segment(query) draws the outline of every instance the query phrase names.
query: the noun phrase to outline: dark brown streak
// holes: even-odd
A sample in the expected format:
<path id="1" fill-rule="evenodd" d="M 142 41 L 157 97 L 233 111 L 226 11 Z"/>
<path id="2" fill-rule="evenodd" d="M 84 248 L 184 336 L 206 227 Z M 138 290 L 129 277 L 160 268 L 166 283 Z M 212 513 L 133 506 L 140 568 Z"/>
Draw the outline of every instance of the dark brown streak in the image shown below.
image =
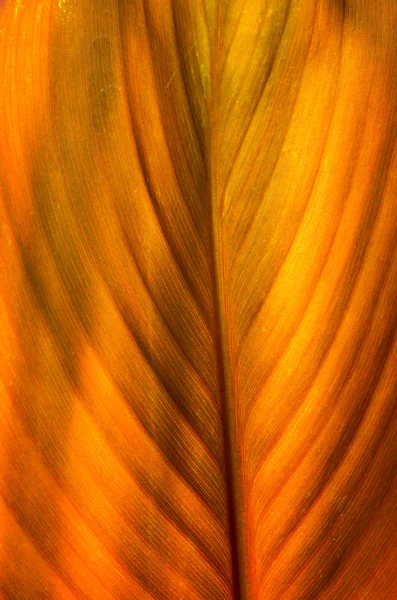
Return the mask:
<path id="1" fill-rule="evenodd" d="M 183 52 L 180 40 L 180 35 L 176 17 L 174 3 L 171 1 L 171 6 L 173 21 L 175 42 L 179 61 L 179 66 L 186 99 L 189 110 L 189 112 L 194 129 L 203 162 L 205 163 L 205 143 L 201 134 L 199 133 L 197 120 L 195 117 L 195 112 L 192 105 L 190 95 L 188 92 L 188 84 L 186 76 L 186 67 L 184 63 L 184 58 L 186 58 L 188 53 L 194 49 L 190 48 L 187 53 L 183 54 Z"/>
<path id="2" fill-rule="evenodd" d="M 144 0 L 142 3 L 142 7 L 149 45 L 151 65 L 154 76 L 154 84 L 162 118 L 162 128 L 164 132 L 164 138 L 168 153 L 171 161 L 174 174 L 181 196 L 185 201 L 185 205 L 192 223 L 199 238 L 205 250 L 208 250 L 206 246 L 208 241 L 204 231 L 198 226 L 200 224 L 191 209 L 183 194 L 177 167 L 167 137 L 167 121 L 163 114 L 163 98 L 165 90 L 161 82 L 161 76 L 158 71 L 156 62 L 154 57 L 158 56 L 159 52 L 156 48 L 155 40 L 157 36 L 151 33 L 150 18 L 150 14 Z M 184 145 L 181 145 L 185 160 L 186 168 L 189 172 L 190 178 L 193 183 L 197 198 L 199 199 L 201 190 L 196 187 L 196 180 L 193 176 L 190 162 L 188 159 Z M 175 25 L 175 19 L 173 22 L 174 27 L 175 41 L 178 52 L 180 71 L 189 110 L 190 108 L 189 98 L 183 76 L 182 65 L 182 57 L 179 53 L 179 49 L 176 36 Z M 205 156 L 200 154 L 203 161 L 202 166 L 205 167 Z M 150 181 L 146 174 L 145 172 L 145 180 Z M 197 137 L 197 143 L 199 149 L 200 143 Z M 190 112 L 193 124 L 194 126 L 194 120 Z M 177 121 L 175 127 L 179 130 Z M 197 135 L 196 127 L 193 128 Z M 162 48 L 163 52 L 167 49 Z M 172 16 L 174 19 L 174 12 Z"/>
<path id="3" fill-rule="evenodd" d="M 218 187 L 219 177 L 219 129 L 218 110 L 220 89 L 219 84 L 220 78 L 219 67 L 221 40 L 222 18 L 222 0 L 218 5 L 215 32 L 215 48 L 212 56 L 211 85 L 209 96 L 207 143 L 207 181 L 208 205 L 211 212 L 211 226 L 210 230 L 212 255 L 211 260 L 211 269 L 215 316 L 216 322 L 214 334 L 214 341 L 216 349 L 219 392 L 222 403 L 222 422 L 225 468 L 225 479 L 228 513 L 232 584 L 232 592 L 233 600 L 247 600 L 248 596 L 245 588 L 247 584 L 245 580 L 245 563 L 242 532 L 242 512 L 239 508 L 238 491 L 241 487 L 239 470 L 237 467 L 237 450 L 233 400 L 229 368 L 228 343 L 223 312 L 222 268 L 219 253 L 218 211 L 219 191 Z"/>

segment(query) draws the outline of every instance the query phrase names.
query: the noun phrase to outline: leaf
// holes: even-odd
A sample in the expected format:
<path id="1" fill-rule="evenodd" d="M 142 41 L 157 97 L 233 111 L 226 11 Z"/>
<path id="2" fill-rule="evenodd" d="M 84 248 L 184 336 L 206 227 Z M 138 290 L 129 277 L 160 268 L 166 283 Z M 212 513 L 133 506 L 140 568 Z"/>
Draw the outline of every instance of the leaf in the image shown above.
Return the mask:
<path id="1" fill-rule="evenodd" d="M 216 0 L 7 0 L 0 10 L 1 129 L 0 133 L 1 247 L 4 259 L 1 268 L 0 586 L 4 599 L 165 600 L 315 600 L 372 598 L 390 600 L 397 595 L 396 552 L 397 244 L 396 81 L 396 9 L 392 0 L 376 3 L 354 0 Z"/>

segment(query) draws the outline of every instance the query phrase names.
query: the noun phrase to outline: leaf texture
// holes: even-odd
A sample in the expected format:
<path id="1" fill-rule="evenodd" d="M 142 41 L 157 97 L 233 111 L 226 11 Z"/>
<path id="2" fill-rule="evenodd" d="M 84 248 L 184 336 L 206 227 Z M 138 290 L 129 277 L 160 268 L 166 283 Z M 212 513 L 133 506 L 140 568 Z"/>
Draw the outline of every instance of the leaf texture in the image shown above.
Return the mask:
<path id="1" fill-rule="evenodd" d="M 0 135 L 1 263 L 0 593 L 5 600 L 360 600 L 397 598 L 397 424 L 397 272 L 396 43 L 397 7 L 392 0 L 8 0 L 0 7 Z"/>

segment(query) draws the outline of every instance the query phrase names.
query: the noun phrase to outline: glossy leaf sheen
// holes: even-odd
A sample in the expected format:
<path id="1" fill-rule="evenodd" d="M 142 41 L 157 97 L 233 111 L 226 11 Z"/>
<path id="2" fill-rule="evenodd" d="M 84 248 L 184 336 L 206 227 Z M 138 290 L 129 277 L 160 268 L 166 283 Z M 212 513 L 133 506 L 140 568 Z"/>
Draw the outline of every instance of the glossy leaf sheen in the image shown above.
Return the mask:
<path id="1" fill-rule="evenodd" d="M 396 524 L 397 272 L 397 164 L 395 155 L 397 94 L 396 5 L 392 0 L 9 0 L 0 9 L 0 114 L 1 269 L 0 534 L 0 593 L 4 599 L 95 600 L 360 600 L 397 598 Z"/>

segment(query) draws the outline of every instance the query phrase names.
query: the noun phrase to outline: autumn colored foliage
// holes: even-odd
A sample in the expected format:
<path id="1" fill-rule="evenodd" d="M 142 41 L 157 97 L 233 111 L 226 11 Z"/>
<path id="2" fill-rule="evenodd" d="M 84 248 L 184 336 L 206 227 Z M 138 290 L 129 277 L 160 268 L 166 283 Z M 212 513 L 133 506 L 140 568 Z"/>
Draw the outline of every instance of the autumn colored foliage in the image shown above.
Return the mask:
<path id="1" fill-rule="evenodd" d="M 6 600 L 396 600 L 397 594 L 397 3 L 393 0 L 3 0 L 0 5 L 0 476 L 0 597 Z"/>

